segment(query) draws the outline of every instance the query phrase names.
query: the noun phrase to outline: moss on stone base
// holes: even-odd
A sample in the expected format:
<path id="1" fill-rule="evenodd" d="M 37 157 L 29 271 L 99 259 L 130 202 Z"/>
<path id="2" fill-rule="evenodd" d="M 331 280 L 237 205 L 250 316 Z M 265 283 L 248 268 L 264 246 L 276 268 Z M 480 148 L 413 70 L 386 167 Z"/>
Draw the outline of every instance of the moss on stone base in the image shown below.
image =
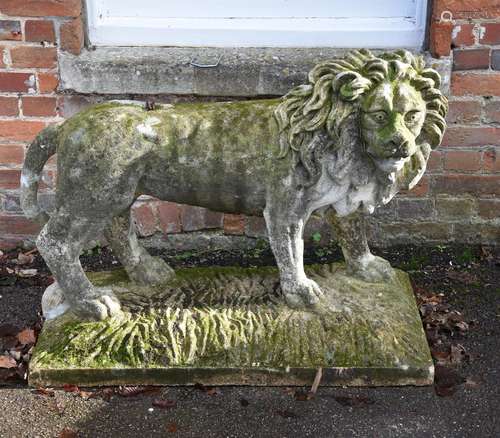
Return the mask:
<path id="1" fill-rule="evenodd" d="M 30 377 L 31 384 L 59 384 L 70 382 L 89 385 L 96 384 L 129 383 L 184 384 L 202 380 L 220 384 L 301 384 L 308 381 L 319 366 L 330 371 L 331 379 L 324 377 L 323 384 L 424 384 L 432 382 L 432 362 L 407 274 L 399 271 L 391 284 L 368 283 L 346 276 L 343 264 L 309 266 L 308 273 L 325 291 L 325 301 L 315 309 L 293 310 L 286 306 L 280 296 L 278 274 L 275 268 L 188 268 L 177 271 L 175 280 L 163 287 L 145 288 L 130 284 L 122 271 L 92 274 L 91 279 L 96 285 L 112 287 L 126 310 L 122 317 L 99 322 L 75 322 L 69 314 L 45 323 L 32 359 Z"/>

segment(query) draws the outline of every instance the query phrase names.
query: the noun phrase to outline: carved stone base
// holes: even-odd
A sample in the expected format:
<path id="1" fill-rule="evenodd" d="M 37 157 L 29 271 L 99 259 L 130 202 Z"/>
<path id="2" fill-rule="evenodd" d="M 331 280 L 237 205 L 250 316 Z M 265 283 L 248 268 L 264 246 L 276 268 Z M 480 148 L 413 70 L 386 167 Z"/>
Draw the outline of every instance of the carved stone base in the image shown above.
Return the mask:
<path id="1" fill-rule="evenodd" d="M 125 311 L 122 317 L 99 322 L 77 322 L 67 313 L 45 323 L 32 357 L 29 380 L 31 384 L 56 386 L 69 383 L 85 386 L 126 384 L 131 385 L 167 385 L 200 383 L 218 385 L 311 385 L 318 367 L 323 367 L 322 385 L 424 385 L 432 383 L 434 368 L 407 274 L 398 271 L 392 284 L 368 283 L 348 277 L 342 264 L 309 266 L 306 270 L 325 292 L 325 301 L 314 310 L 293 310 L 287 307 L 281 297 L 276 268 L 189 268 L 176 271 L 176 278 L 166 286 L 145 288 L 129 283 L 123 271 L 90 274 L 90 279 L 98 286 L 111 288 L 120 300 Z"/>

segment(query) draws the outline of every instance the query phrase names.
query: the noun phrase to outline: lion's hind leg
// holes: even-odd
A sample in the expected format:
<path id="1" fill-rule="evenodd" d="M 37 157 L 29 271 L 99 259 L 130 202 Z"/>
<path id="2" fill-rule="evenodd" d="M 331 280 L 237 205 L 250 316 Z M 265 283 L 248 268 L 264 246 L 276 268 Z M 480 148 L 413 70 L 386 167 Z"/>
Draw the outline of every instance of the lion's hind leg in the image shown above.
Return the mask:
<path id="1" fill-rule="evenodd" d="M 91 284 L 84 272 L 80 263 L 79 256 L 84 245 L 91 239 L 100 234 L 106 222 L 102 219 L 83 217 L 76 218 L 61 209 L 56 211 L 42 230 L 37 240 L 37 247 L 54 276 L 58 284 L 47 289 L 46 294 L 59 295 L 57 304 L 62 311 L 70 310 L 80 318 L 85 319 L 101 320 L 120 313 L 120 303 L 110 290 L 97 289 Z M 49 318 L 54 317 L 61 313 L 57 311 L 51 315 L 50 309 L 43 309 Z M 44 293 L 45 302 L 54 302 L 53 296 L 47 298 Z"/>
<path id="2" fill-rule="evenodd" d="M 124 213 L 114 218 L 105 231 L 105 235 L 115 255 L 124 267 L 130 279 L 138 284 L 147 285 L 161 284 L 166 282 L 174 276 L 174 271 L 167 263 L 160 258 L 151 256 L 143 246 L 138 241 L 133 221 L 130 220 L 130 211 L 127 209 Z"/>

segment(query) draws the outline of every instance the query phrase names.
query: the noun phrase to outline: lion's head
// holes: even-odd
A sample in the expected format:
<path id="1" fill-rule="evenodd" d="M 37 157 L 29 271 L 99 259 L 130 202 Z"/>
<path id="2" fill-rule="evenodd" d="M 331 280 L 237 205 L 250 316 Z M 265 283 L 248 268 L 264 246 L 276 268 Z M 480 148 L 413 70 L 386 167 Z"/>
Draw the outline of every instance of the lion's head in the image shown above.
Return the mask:
<path id="1" fill-rule="evenodd" d="M 405 50 L 376 56 L 367 50 L 351 51 L 345 59 L 322 62 L 311 70 L 308 77 L 309 83 L 295 88 L 285 96 L 275 111 L 275 115 L 280 131 L 281 156 L 286 156 L 291 149 L 307 172 L 310 185 L 318 180 L 322 169 L 320 161 L 322 155 L 317 149 L 341 148 L 346 141 L 342 133 L 347 129 L 357 134 L 366 154 L 371 157 L 377 168 L 386 173 L 398 171 L 410 188 L 418 181 L 423 173 L 431 149 L 440 145 L 446 124 L 444 118 L 448 108 L 447 100 L 439 90 L 441 76 L 434 70 L 426 67 L 423 59 Z M 316 141 L 320 132 L 325 133 L 328 141 Z"/>

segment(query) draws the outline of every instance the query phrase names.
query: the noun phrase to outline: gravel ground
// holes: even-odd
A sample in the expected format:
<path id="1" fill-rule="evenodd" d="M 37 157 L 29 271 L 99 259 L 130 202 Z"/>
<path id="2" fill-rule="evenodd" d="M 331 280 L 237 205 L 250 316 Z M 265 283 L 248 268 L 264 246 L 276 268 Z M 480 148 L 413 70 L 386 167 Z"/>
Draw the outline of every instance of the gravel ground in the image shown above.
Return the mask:
<path id="1" fill-rule="evenodd" d="M 395 264 L 409 269 L 415 286 L 443 294 L 452 308 L 463 312 L 466 321 L 475 321 L 464 337 L 454 340 L 464 346 L 469 358 L 457 366 L 459 373 L 468 380 L 450 397 L 437 396 L 433 388 L 320 388 L 315 398 L 301 402 L 294 397 L 294 390 L 276 387 L 222 387 L 210 391 L 189 387 L 171 387 L 159 389 L 155 392 L 128 397 L 114 395 L 108 400 L 100 395 L 84 399 L 81 394 L 56 390 L 51 396 L 38 393 L 24 384 L 0 387 L 0 437 L 135 437 L 139 434 L 144 437 L 182 436 L 187 437 L 500 437 L 500 355 L 500 263 L 498 258 L 480 258 L 478 249 L 418 249 L 405 247 L 394 249 L 388 253 Z M 21 327 L 32 326 L 36 321 L 45 280 L 37 284 L 32 280 L 23 280 L 14 285 L 1 287 L 0 323 L 12 323 Z M 186 266 L 191 263 L 246 264 L 257 262 L 239 254 L 200 255 L 170 258 Z M 112 258 L 106 252 L 85 258 L 86 267 L 107 268 Z M 337 257 L 337 251 L 316 251 L 308 255 L 310 261 L 326 261 Z M 175 400 L 175 407 L 165 409 L 152 406 L 155 399 Z M 262 265 L 269 261 L 269 254 L 265 252 L 251 255 Z M 34 261 L 40 272 L 45 272 L 41 261 Z"/>

